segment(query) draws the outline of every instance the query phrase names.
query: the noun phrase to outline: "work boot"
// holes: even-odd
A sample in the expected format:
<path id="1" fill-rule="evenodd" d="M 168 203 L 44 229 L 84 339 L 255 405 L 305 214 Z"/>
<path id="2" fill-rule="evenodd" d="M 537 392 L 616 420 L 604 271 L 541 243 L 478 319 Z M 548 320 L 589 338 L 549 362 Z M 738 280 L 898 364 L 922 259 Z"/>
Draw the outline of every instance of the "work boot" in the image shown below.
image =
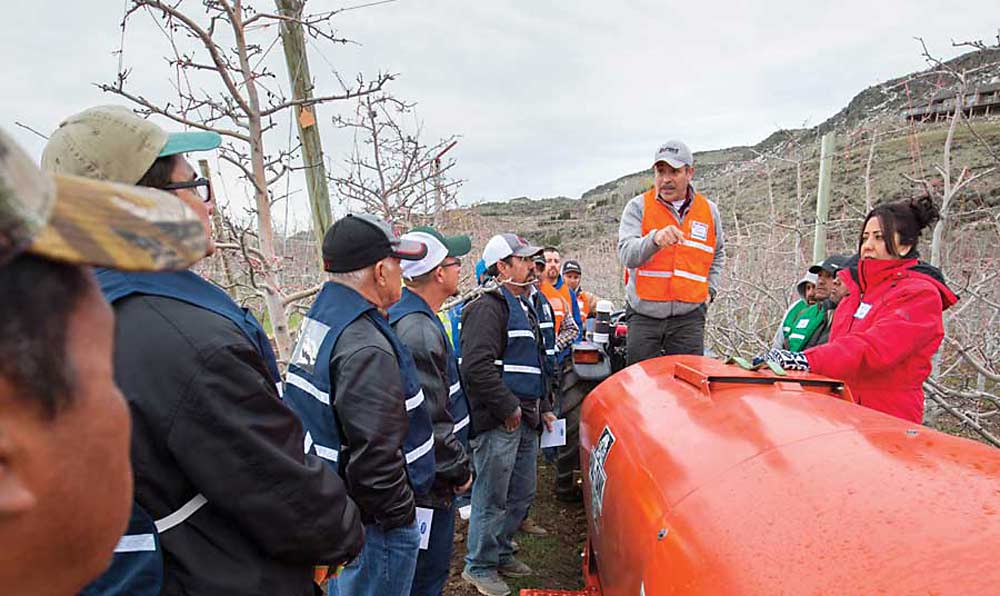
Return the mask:
<path id="1" fill-rule="evenodd" d="M 501 564 L 498 568 L 499 574 L 508 577 L 516 578 L 529 576 L 533 574 L 533 570 L 525 563 L 517 559 L 512 557 L 510 561 Z"/>
<path id="2" fill-rule="evenodd" d="M 519 530 L 524 533 L 539 536 L 547 535 L 547 530 L 540 526 L 529 517 L 526 517 L 520 525 Z"/>
<path id="3" fill-rule="evenodd" d="M 461 577 L 467 582 L 474 586 L 479 593 L 488 596 L 508 596 L 511 592 L 510 587 L 499 577 L 495 571 L 490 571 L 480 574 L 473 575 L 467 570 L 463 570 Z"/>

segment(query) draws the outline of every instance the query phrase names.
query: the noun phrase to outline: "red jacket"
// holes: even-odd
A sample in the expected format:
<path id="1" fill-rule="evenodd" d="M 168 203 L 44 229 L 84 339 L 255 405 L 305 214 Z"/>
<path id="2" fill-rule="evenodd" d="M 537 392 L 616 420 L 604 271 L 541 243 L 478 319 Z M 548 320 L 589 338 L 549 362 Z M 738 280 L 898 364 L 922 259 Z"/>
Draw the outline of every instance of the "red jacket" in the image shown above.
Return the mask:
<path id="1" fill-rule="evenodd" d="M 862 259 L 858 265 L 856 283 L 849 270 L 841 270 L 838 275 L 850 290 L 850 295 L 843 299 L 835 312 L 828 343 L 805 351 L 812 372 L 844 380 L 862 405 L 917 423 L 923 422 L 923 399 L 922 384 L 932 371 L 931 359 L 943 339 L 942 312 L 959 300 L 940 280 L 919 271 L 930 266 L 921 265 L 915 269 L 917 259 L 884 260 Z"/>

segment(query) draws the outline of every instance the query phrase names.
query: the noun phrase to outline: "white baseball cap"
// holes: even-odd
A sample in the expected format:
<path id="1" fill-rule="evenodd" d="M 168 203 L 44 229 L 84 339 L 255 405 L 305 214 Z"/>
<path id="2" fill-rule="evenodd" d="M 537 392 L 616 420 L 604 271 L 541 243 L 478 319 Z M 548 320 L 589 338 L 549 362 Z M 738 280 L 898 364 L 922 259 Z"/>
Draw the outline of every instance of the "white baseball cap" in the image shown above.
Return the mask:
<path id="1" fill-rule="evenodd" d="M 420 226 L 401 236 L 401 240 L 419 242 L 427 247 L 427 254 L 419 260 L 401 262 L 402 275 L 407 279 L 413 279 L 431 271 L 443 263 L 447 256 L 458 257 L 463 256 L 471 251 L 471 240 L 468 235 L 445 236 L 435 229 L 429 226 Z"/>
<path id="2" fill-rule="evenodd" d="M 483 259 L 487 267 L 491 267 L 499 261 L 510 256 L 532 257 L 543 250 L 541 247 L 531 245 L 523 238 L 515 234 L 507 233 L 494 235 L 485 246 L 483 254 Z"/>

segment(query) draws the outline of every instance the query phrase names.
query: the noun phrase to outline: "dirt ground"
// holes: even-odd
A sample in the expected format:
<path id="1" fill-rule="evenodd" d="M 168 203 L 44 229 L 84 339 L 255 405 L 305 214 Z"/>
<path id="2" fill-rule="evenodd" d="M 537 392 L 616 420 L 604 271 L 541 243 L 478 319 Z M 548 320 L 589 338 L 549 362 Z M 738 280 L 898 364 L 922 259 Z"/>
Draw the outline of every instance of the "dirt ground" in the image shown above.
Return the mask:
<path id="1" fill-rule="evenodd" d="M 553 493 L 554 467 L 540 460 L 537 494 L 529 516 L 547 530 L 548 534 L 544 536 L 534 536 L 518 533 L 515 538 L 521 548 L 516 556 L 534 569 L 536 573 L 531 577 L 506 580 L 516 596 L 521 588 L 582 589 L 581 559 L 586 530 L 585 514 L 582 504 L 565 504 L 556 500 Z M 468 523 L 459 519 L 456 526 L 455 547 L 452 559 L 451 575 L 443 593 L 446 596 L 473 596 L 479 593 L 460 577 L 464 564 Z"/>

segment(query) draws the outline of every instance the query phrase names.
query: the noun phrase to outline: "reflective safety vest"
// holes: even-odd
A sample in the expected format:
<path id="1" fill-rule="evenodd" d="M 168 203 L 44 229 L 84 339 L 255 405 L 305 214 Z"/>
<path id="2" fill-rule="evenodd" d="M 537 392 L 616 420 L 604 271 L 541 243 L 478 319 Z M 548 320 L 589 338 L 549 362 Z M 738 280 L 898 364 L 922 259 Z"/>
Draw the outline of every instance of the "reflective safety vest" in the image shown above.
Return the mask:
<path id="1" fill-rule="evenodd" d="M 140 596 L 157 595 L 161 592 L 164 575 L 160 535 L 183 523 L 207 503 L 206 497 L 199 493 L 171 513 L 155 521 L 138 502 L 134 501 L 128 527 L 116 546 L 111 564 L 103 574 L 82 590 L 81 596 L 124 594 Z M 111 304 L 135 294 L 165 297 L 181 301 L 225 317 L 235 324 L 254 345 L 275 381 L 280 381 L 277 363 L 272 349 L 263 328 L 249 310 L 239 307 L 227 293 L 191 271 L 147 273 L 133 273 L 97 267 L 95 274 L 106 300 Z M 280 396 L 281 387 L 279 382 L 277 388 Z"/>
<path id="2" fill-rule="evenodd" d="M 585 327 L 587 319 L 595 306 L 595 299 L 594 295 L 586 291 L 578 290 L 576 293 L 581 322 Z"/>
<path id="3" fill-rule="evenodd" d="M 276 385 L 279 395 L 282 389 L 279 368 L 269 340 L 262 326 L 248 309 L 239 306 L 225 291 L 191 271 L 169 272 L 126 272 L 103 268 L 95 268 L 95 274 L 106 300 L 112 304 L 123 298 L 136 294 L 159 296 L 182 301 L 227 318 L 238 327 L 257 349 Z"/>
<path id="4" fill-rule="evenodd" d="M 470 410 L 468 400 L 460 382 L 457 359 L 451 345 L 451 340 L 439 316 L 434 313 L 422 298 L 408 289 L 404 289 L 400 300 L 389 309 L 389 322 L 393 327 L 400 320 L 406 316 L 417 313 L 427 316 L 435 322 L 445 342 L 449 391 L 449 401 L 447 410 L 454 422 L 453 432 L 463 445 L 468 445 Z"/>
<path id="5" fill-rule="evenodd" d="M 448 310 L 448 317 L 450 321 L 451 329 L 451 337 L 452 343 L 456 356 L 460 362 L 460 352 L 461 348 L 460 343 L 461 325 L 461 317 L 465 304 L 464 300 Z"/>
<path id="6" fill-rule="evenodd" d="M 540 288 L 551 305 L 554 313 L 555 329 L 557 335 L 561 327 L 562 320 L 567 316 L 578 315 L 574 317 L 579 322 L 579 315 L 574 310 L 576 296 L 560 276 L 554 285 L 545 280 L 540 284 Z"/>
<path id="7" fill-rule="evenodd" d="M 509 292 L 506 287 L 502 287 L 501 292 L 507 303 L 509 312 L 506 347 L 503 358 L 494 362 L 501 370 L 503 381 L 512 392 L 522 400 L 532 400 L 542 398 L 545 394 L 547 383 L 544 370 L 545 366 L 544 349 L 539 345 L 535 330 L 532 326 L 525 308 L 535 310 Z"/>
<path id="8" fill-rule="evenodd" d="M 556 337 L 554 319 L 554 314 L 551 306 L 544 294 L 538 290 L 531 294 L 532 304 L 538 317 L 539 327 L 545 350 L 546 375 L 551 378 L 554 377 L 556 369 L 556 358 L 555 341 Z"/>
<path id="9" fill-rule="evenodd" d="M 427 410 L 412 355 L 399 340 L 377 308 L 352 289 L 334 282 L 326 282 L 302 324 L 299 338 L 293 351 L 286 378 L 284 400 L 299 417 L 305 429 L 304 450 L 325 459 L 340 473 L 348 463 L 342 460 L 341 453 L 351 458 L 351 446 L 342 444 L 335 406 L 331 401 L 330 362 L 336 342 L 345 328 L 360 317 L 367 317 L 391 344 L 398 362 L 408 419 L 408 430 L 401 448 L 405 458 L 409 481 L 416 494 L 429 493 L 434 477 L 433 435 L 431 419 Z"/>
<path id="10" fill-rule="evenodd" d="M 801 299 L 787 314 L 782 326 L 782 330 L 789 350 L 794 351 L 800 351 L 802 347 L 812 336 L 824 321 L 826 313 L 818 304 L 808 305 Z"/>
<path id="11" fill-rule="evenodd" d="M 651 231 L 674 225 L 683 232 L 684 240 L 677 244 L 659 249 L 649 260 L 635 270 L 635 286 L 637 295 L 641 300 L 656 301 L 674 301 L 694 303 L 705 302 L 709 296 L 708 275 L 715 256 L 716 233 L 710 205 L 703 195 L 696 192 L 683 222 L 678 222 L 671 210 L 657 200 L 656 188 L 645 192 L 642 231 L 644 236 Z"/>
<path id="12" fill-rule="evenodd" d="M 108 596 L 112 595 L 159 596 L 164 579 L 164 567 L 160 539 L 161 535 L 184 522 L 208 502 L 204 495 L 198 494 L 174 512 L 154 521 L 138 503 L 134 503 L 126 531 L 115 547 L 112 563 L 104 573 L 81 591 L 79 596 Z"/>
<path id="13" fill-rule="evenodd" d="M 575 341 L 582 339 L 584 328 L 580 310 L 578 306 L 576 293 L 566 284 L 564 279 L 560 276 L 554 285 L 546 281 L 541 284 L 541 290 L 551 305 L 554 315 L 555 326 L 554 331 L 557 336 L 560 332 L 563 319 L 567 316 L 572 316 L 579 330 Z M 571 352 L 568 346 L 556 355 L 557 361 L 561 363 Z"/>

